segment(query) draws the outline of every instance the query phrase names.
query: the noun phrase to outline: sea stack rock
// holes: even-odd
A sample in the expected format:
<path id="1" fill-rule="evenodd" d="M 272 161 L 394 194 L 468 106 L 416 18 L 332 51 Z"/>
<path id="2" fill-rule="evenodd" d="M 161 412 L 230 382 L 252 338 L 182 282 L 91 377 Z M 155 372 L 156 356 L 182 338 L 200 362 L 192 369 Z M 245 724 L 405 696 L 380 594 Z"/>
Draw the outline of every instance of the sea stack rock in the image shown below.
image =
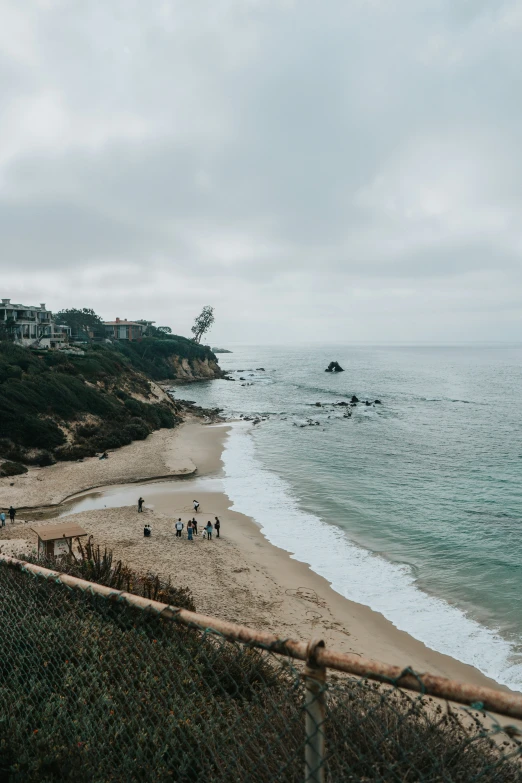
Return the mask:
<path id="1" fill-rule="evenodd" d="M 341 372 L 345 371 L 343 369 L 337 361 L 332 361 L 328 366 L 325 371 L 328 372 Z"/>

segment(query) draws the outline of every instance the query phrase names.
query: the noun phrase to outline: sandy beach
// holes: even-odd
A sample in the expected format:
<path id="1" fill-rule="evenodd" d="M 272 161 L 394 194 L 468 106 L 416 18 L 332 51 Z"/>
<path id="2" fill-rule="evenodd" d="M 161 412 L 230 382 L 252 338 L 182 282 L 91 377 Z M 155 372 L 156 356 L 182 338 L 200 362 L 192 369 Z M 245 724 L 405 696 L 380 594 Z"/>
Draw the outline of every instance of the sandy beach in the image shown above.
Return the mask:
<path id="1" fill-rule="evenodd" d="M 176 430 L 163 430 L 110 454 L 108 461 L 88 460 L 81 463 L 63 463 L 47 468 L 32 470 L 24 476 L 0 481 L 0 506 L 21 508 L 19 521 L 0 530 L 0 550 L 13 555 L 35 548 L 36 536 L 30 532 L 32 509 L 59 504 L 71 495 L 96 487 L 115 485 L 121 507 L 93 507 L 66 517 L 67 505 L 47 511 L 47 522 L 75 520 L 102 546 L 112 547 L 115 556 L 140 571 L 152 571 L 192 590 L 199 611 L 289 637 L 305 640 L 318 635 L 333 649 L 360 654 L 394 664 L 493 687 L 500 687 L 476 669 L 430 649 L 397 628 L 379 614 L 338 594 L 305 564 L 292 559 L 289 553 L 269 543 L 253 520 L 231 509 L 232 500 L 218 488 L 222 469 L 221 455 L 228 425 L 204 425 L 196 421 L 188 421 Z M 187 541 L 185 530 L 181 540 L 174 537 L 174 520 L 180 517 L 185 524 L 192 514 L 192 501 L 196 496 L 202 505 L 197 516 L 201 526 L 218 514 L 222 522 L 221 539 Z M 103 506 L 105 492 L 85 495 L 85 502 Z M 141 494 L 145 499 L 145 512 L 138 515 L 136 503 Z M 143 523 L 152 525 L 152 538 L 143 538 Z M 168 481 L 146 483 L 159 476 L 172 478 Z"/>
<path id="2" fill-rule="evenodd" d="M 143 441 L 136 441 L 129 445 L 113 451 L 109 451 L 109 458 L 101 461 L 96 457 L 77 462 L 60 462 L 45 468 L 31 467 L 26 474 L 10 477 L 0 478 L 0 507 L 12 505 L 19 510 L 51 506 L 59 504 L 72 495 L 92 488 L 105 486 L 117 483 L 134 482 L 160 477 L 188 476 L 196 472 L 196 466 L 190 458 L 181 451 L 180 442 L 173 430 L 163 429 L 154 432 Z"/>

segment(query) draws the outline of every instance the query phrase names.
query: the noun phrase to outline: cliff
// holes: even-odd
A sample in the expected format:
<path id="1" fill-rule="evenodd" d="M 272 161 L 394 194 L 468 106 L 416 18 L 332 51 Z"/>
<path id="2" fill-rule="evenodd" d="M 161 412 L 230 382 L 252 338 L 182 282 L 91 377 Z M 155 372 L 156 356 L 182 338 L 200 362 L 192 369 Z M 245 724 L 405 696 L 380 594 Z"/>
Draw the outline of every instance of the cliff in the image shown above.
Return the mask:
<path id="1" fill-rule="evenodd" d="M 209 347 L 201 345 L 180 336 L 170 336 L 165 339 L 148 338 L 138 342 L 118 344 L 117 349 L 135 369 L 142 372 L 155 381 L 172 380 L 188 382 L 222 377 L 222 373 L 215 355 Z"/>
<path id="2" fill-rule="evenodd" d="M 36 351 L 0 341 L 0 476 L 7 471 L 24 472 L 24 465 L 47 465 L 59 460 L 78 460 L 146 438 L 154 430 L 177 425 L 182 419 L 182 406 L 175 402 L 158 387 L 157 382 L 162 380 L 191 381 L 216 378 L 222 374 L 214 354 L 209 350 L 181 337 L 163 340 L 145 339 L 138 343 L 116 344 L 94 344 L 81 351 Z M 4 460 L 16 464 L 7 466 Z"/>
<path id="3" fill-rule="evenodd" d="M 173 356 L 169 363 L 172 368 L 172 374 L 169 380 L 175 380 L 179 382 L 194 382 L 200 380 L 207 380 L 222 377 L 223 373 L 216 360 L 209 357 L 203 359 L 195 358 L 194 359 L 182 358 L 178 356 Z"/>

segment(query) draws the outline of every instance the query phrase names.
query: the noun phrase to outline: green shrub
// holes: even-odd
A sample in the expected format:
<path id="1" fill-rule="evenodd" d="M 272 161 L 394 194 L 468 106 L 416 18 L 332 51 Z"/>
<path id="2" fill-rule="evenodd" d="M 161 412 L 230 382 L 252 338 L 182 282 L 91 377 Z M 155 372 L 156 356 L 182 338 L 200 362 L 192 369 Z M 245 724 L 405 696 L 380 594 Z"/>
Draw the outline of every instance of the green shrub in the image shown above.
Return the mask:
<path id="1" fill-rule="evenodd" d="M 45 451 L 38 455 L 35 459 L 34 463 L 40 467 L 46 467 L 55 464 L 56 460 L 50 452 Z"/>
<path id="2" fill-rule="evenodd" d="M 145 440 L 150 433 L 150 430 L 146 423 L 145 423 L 140 419 L 135 418 L 130 421 L 123 429 L 124 432 L 128 434 L 131 440 Z"/>
<path id="3" fill-rule="evenodd" d="M 132 398 L 127 398 L 124 403 L 126 409 L 134 416 L 139 416 L 142 412 L 144 404 L 137 400 Z"/>
<path id="4" fill-rule="evenodd" d="M 61 445 L 66 441 L 66 437 L 63 432 L 53 420 L 40 420 L 35 417 L 26 420 L 23 426 L 22 443 L 28 447 L 35 447 L 49 449 L 53 449 Z"/>
<path id="5" fill-rule="evenodd" d="M 95 456 L 96 451 L 90 443 L 84 443 L 86 444 L 68 445 L 56 449 L 55 454 L 56 459 L 60 461 L 74 461 Z"/>
<path id="6" fill-rule="evenodd" d="M 12 365 L 6 364 L 2 369 L 3 380 L 6 380 L 14 378 L 20 379 L 22 376 L 22 368 L 16 365 Z"/>
<path id="7" fill-rule="evenodd" d="M 27 461 L 26 454 L 26 450 L 17 445 L 14 445 L 9 439 L 2 438 L 0 441 L 0 456 L 9 461 L 24 463 Z"/>
<path id="8" fill-rule="evenodd" d="M 0 465 L 0 475 L 8 477 L 9 476 L 13 476 L 23 474 L 28 472 L 27 468 L 23 465 L 19 463 L 7 461 Z"/>
<path id="9" fill-rule="evenodd" d="M 182 419 L 174 414 L 171 408 L 164 402 L 154 406 L 155 414 L 158 416 L 160 428 L 172 428 L 182 421 Z"/>
<path id="10" fill-rule="evenodd" d="M 124 427 L 118 429 L 104 431 L 90 441 L 95 446 L 97 451 L 104 451 L 110 449 L 117 449 L 123 446 L 128 445 L 132 442 L 132 438 L 128 432 L 126 432 Z"/>
<path id="11" fill-rule="evenodd" d="M 81 424 L 76 427 L 76 433 L 77 437 L 84 438 L 90 438 L 95 436 L 99 433 L 100 429 L 98 425 L 92 424 Z"/>
<path id="12" fill-rule="evenodd" d="M 22 453 L 22 457 L 18 461 L 22 462 L 28 465 L 33 465 L 41 467 L 45 467 L 50 465 L 55 464 L 56 460 L 53 456 L 51 452 L 44 450 L 37 452 L 28 452 Z"/>

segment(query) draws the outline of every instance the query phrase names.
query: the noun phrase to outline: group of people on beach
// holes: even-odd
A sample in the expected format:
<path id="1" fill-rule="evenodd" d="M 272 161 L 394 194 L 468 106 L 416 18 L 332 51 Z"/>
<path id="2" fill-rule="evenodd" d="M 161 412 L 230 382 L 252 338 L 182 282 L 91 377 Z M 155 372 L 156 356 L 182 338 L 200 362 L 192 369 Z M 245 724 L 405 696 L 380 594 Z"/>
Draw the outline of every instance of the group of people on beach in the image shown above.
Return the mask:
<path id="1" fill-rule="evenodd" d="M 8 512 L 11 523 L 15 523 L 16 510 L 12 505 L 8 510 Z M 0 527 L 4 527 L 6 522 L 6 515 L 3 509 L 0 513 Z"/>
<path id="2" fill-rule="evenodd" d="M 203 528 L 201 533 L 203 538 L 211 541 L 215 529 L 216 533 L 216 537 L 219 538 L 220 534 L 221 523 L 219 518 L 215 516 L 214 524 L 209 520 Z M 187 521 L 187 539 L 192 542 L 198 534 L 198 523 L 195 516 Z M 185 526 L 180 517 L 175 523 L 175 537 L 182 538 L 182 533 Z M 150 524 L 146 523 L 144 526 L 144 537 L 150 537 L 152 532 Z M 144 500 L 141 496 L 138 500 L 138 512 L 143 513 Z M 200 504 L 197 500 L 193 500 L 194 511 L 198 513 Z"/>
<path id="3" fill-rule="evenodd" d="M 204 539 L 211 540 L 215 529 L 217 539 L 220 537 L 220 530 L 221 524 L 219 519 L 216 515 L 214 524 L 209 520 L 200 533 Z M 198 523 L 194 516 L 193 518 L 188 520 L 186 528 L 187 532 L 187 540 L 192 541 L 198 534 Z M 176 537 L 182 538 L 182 532 L 185 526 L 180 517 L 175 524 Z"/>

